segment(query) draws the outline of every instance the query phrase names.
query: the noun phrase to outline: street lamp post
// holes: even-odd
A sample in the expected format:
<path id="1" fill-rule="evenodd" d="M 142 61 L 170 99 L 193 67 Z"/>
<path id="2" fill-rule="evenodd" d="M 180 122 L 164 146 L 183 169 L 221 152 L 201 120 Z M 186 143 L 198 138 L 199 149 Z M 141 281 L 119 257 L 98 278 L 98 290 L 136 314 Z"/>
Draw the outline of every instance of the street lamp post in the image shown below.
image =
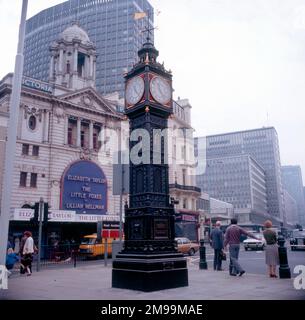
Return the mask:
<path id="1" fill-rule="evenodd" d="M 19 36 L 16 59 L 15 60 L 15 65 L 9 113 L 9 117 L 7 129 L 7 138 L 5 152 L 4 177 L 3 182 L 0 222 L 0 265 L 5 265 L 8 236 L 9 221 L 10 217 L 11 197 L 13 181 L 13 175 L 16 144 L 16 140 L 19 110 L 23 68 L 23 64 L 24 58 L 23 54 L 25 31 L 25 27 L 27 10 L 28 0 L 23 0 L 22 5 L 21 19 L 19 29 Z"/>

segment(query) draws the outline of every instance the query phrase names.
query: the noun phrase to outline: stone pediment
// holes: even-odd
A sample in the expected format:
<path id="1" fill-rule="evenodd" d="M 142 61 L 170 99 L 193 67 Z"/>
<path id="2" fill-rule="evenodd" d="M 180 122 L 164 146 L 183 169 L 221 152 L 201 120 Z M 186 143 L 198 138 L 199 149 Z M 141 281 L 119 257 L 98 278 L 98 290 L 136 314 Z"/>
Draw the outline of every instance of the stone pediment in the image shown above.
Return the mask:
<path id="1" fill-rule="evenodd" d="M 74 92 L 65 94 L 57 97 L 59 100 L 71 103 L 71 104 L 79 106 L 85 109 L 91 109 L 101 113 L 110 115 L 115 116 L 121 116 L 116 110 L 115 103 L 104 98 L 95 90 L 92 88 L 86 88 Z"/>

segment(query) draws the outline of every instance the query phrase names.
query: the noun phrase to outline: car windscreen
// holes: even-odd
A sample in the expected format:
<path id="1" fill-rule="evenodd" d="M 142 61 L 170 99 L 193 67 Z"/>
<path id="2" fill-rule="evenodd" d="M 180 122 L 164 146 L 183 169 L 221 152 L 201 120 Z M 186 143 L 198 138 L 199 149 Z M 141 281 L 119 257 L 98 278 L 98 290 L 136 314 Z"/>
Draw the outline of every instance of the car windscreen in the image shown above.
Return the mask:
<path id="1" fill-rule="evenodd" d="M 260 240 L 264 239 L 263 238 L 263 235 L 259 233 L 251 233 L 251 234 Z M 252 239 L 254 238 L 248 237 L 246 238 L 248 239 Z"/>
<path id="2" fill-rule="evenodd" d="M 81 244 L 90 245 L 95 244 L 96 240 L 95 238 L 83 238 L 81 242 Z"/>

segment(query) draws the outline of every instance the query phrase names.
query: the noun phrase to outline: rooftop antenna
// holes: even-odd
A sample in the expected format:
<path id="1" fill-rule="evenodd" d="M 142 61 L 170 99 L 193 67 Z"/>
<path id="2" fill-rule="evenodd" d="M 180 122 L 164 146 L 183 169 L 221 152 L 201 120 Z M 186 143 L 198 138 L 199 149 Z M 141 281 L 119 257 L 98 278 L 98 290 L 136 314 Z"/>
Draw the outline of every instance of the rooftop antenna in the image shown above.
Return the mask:
<path id="1" fill-rule="evenodd" d="M 270 116 L 268 110 L 267 111 L 266 116 L 266 122 L 267 120 L 266 124 L 268 128 L 270 125 Z"/>

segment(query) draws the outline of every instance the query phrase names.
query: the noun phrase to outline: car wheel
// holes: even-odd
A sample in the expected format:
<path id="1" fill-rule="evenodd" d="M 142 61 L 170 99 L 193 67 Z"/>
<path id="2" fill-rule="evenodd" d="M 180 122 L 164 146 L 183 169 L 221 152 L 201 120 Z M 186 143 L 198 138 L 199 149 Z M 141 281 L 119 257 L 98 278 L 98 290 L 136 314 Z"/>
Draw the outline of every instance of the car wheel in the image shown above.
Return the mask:
<path id="1" fill-rule="evenodd" d="M 248 249 L 249 248 L 245 247 L 245 251 L 248 251 Z"/>
<path id="2" fill-rule="evenodd" d="M 189 251 L 189 255 L 192 256 L 195 254 L 195 251 L 192 247 Z"/>

